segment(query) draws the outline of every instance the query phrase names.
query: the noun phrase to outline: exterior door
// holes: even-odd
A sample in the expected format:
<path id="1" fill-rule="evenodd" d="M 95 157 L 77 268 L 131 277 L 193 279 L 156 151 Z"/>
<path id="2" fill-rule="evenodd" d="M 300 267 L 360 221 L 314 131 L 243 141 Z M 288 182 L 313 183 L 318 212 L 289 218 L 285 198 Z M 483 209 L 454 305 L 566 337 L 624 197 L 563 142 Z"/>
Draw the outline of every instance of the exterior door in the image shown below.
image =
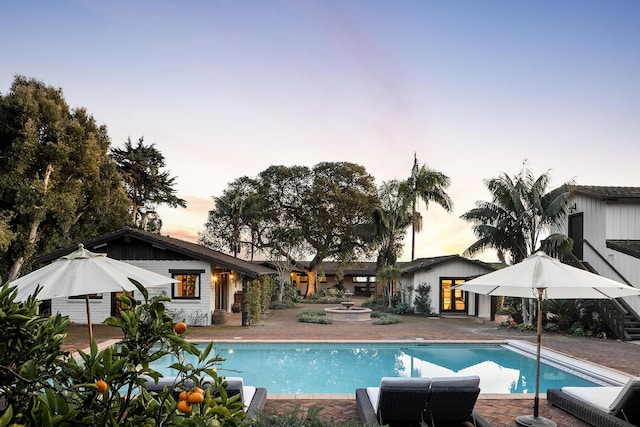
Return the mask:
<path id="1" fill-rule="evenodd" d="M 228 300 L 229 275 L 228 273 L 221 273 L 220 276 L 220 281 L 216 285 L 216 296 L 215 309 L 222 309 L 226 310 L 228 305 L 227 298 Z"/>
<path id="2" fill-rule="evenodd" d="M 440 313 L 467 313 L 467 292 L 452 288 L 456 285 L 464 283 L 466 279 L 458 278 L 441 278 L 440 283 Z"/>
<path id="3" fill-rule="evenodd" d="M 583 250 L 584 228 L 584 218 L 583 213 L 578 213 L 569 216 L 568 231 L 568 237 L 573 238 L 573 247 L 572 252 L 578 260 L 583 261 Z"/>

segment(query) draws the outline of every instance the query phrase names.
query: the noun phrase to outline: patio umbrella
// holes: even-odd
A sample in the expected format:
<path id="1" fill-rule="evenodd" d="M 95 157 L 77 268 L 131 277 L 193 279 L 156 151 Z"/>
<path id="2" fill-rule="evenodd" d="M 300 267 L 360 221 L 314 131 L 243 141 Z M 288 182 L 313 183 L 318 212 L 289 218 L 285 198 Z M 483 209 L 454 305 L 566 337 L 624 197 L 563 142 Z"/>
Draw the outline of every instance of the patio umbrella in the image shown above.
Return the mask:
<path id="1" fill-rule="evenodd" d="M 546 418 L 538 416 L 539 400 L 540 353 L 541 343 L 542 319 L 542 299 L 609 299 L 640 294 L 640 290 L 635 288 L 583 270 L 567 265 L 541 252 L 538 252 L 519 263 L 487 274 L 468 281 L 454 288 L 486 295 L 537 298 L 537 362 L 534 408 L 534 414 L 516 418 L 517 423 L 524 426 L 546 425 L 555 426 L 556 424 Z"/>
<path id="2" fill-rule="evenodd" d="M 145 287 L 152 287 L 177 282 L 176 280 L 108 257 L 104 254 L 87 251 L 81 243 L 78 250 L 11 282 L 10 285 L 17 288 L 16 302 L 25 300 L 39 289 L 37 296 L 38 301 L 61 297 L 85 295 L 86 308 L 90 343 L 93 338 L 89 302 L 89 294 L 95 293 L 133 291 L 137 289 L 130 279 L 135 280 Z"/>

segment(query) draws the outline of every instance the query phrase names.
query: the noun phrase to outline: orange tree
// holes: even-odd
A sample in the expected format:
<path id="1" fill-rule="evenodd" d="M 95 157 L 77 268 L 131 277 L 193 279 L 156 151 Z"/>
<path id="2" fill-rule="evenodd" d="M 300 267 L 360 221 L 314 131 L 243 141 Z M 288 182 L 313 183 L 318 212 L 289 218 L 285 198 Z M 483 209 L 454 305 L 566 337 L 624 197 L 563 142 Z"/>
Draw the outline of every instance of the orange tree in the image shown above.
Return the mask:
<path id="1" fill-rule="evenodd" d="M 106 323 L 122 329 L 123 339 L 114 345 L 100 350 L 94 340 L 88 353 L 80 351 L 77 359 L 59 349 L 66 332 L 68 318 L 58 315 L 46 318 L 37 315 L 37 302 L 34 297 L 21 304 L 14 303 L 16 291 L 6 285 L 0 291 L 0 330 L 2 334 L 0 346 L 0 396 L 0 426 L 141 426 L 240 426 L 249 424 L 238 396 L 230 397 L 226 394 L 224 377 L 218 377 L 215 367 L 223 358 L 212 356 L 212 343 L 202 351 L 173 330 L 174 324 L 170 316 L 165 313 L 165 296 L 149 298 L 145 288 L 137 286 L 144 298 L 142 302 L 126 296 L 120 298 L 123 307 L 120 318 L 109 318 Z M 170 366 L 176 371 L 176 382 L 159 392 L 146 390 L 147 381 L 157 381 L 162 375 L 153 369 L 151 363 L 166 355 L 172 355 L 172 360 L 178 360 Z M 191 404 L 188 411 L 180 410 L 179 403 L 173 396 L 182 391 L 191 391 L 202 386 L 203 376 L 209 381 L 201 403 Z M 186 354 L 194 355 L 198 363 L 185 363 Z"/>

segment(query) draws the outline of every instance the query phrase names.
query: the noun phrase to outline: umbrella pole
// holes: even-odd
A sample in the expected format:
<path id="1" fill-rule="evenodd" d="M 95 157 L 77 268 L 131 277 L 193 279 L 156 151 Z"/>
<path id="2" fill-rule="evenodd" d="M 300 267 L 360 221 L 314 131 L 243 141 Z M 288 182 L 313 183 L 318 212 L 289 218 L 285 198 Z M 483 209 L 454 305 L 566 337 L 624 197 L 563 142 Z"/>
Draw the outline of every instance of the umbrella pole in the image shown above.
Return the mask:
<path id="1" fill-rule="evenodd" d="M 90 311 L 89 300 L 89 295 L 85 293 L 85 299 L 87 316 L 88 326 L 89 338 L 89 342 L 91 346 L 91 344 L 93 339 L 92 326 Z"/>
<path id="2" fill-rule="evenodd" d="M 539 399 L 540 377 L 541 342 L 542 326 L 542 299 L 544 291 L 544 288 L 538 288 L 537 309 L 537 341 L 536 364 L 536 378 L 535 387 L 534 408 L 534 412 L 533 416 L 521 416 L 516 419 L 517 424 L 528 427 L 531 426 L 544 426 L 557 427 L 556 423 L 544 417 L 539 417 Z"/>

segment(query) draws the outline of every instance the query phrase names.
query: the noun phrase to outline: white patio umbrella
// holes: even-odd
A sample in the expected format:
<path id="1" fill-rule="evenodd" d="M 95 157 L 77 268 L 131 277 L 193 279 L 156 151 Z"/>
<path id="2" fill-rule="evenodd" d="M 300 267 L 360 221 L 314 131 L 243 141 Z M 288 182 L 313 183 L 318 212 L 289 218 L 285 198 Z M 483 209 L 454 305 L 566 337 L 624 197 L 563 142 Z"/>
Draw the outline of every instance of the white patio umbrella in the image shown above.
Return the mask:
<path id="1" fill-rule="evenodd" d="M 152 287 L 177 282 L 177 280 L 108 257 L 104 254 L 87 251 L 81 243 L 78 250 L 68 255 L 62 257 L 48 265 L 10 282 L 10 286 L 17 287 L 16 301 L 20 302 L 25 300 L 39 289 L 37 300 L 44 300 L 62 297 L 85 295 L 86 308 L 90 343 L 93 338 L 89 302 L 89 294 L 95 293 L 133 291 L 138 288 L 128 279 L 133 279 L 145 287 Z"/>
<path id="2" fill-rule="evenodd" d="M 539 399 L 540 356 L 542 323 L 542 299 L 611 299 L 625 296 L 640 295 L 640 289 L 635 288 L 583 270 L 564 264 L 542 252 L 538 252 L 519 263 L 487 274 L 468 281 L 454 288 L 486 295 L 536 298 L 538 303 L 537 322 L 537 362 L 534 408 L 534 414 L 516 418 L 517 424 L 525 426 L 535 426 L 539 425 L 556 426 L 554 422 L 538 415 Z"/>

